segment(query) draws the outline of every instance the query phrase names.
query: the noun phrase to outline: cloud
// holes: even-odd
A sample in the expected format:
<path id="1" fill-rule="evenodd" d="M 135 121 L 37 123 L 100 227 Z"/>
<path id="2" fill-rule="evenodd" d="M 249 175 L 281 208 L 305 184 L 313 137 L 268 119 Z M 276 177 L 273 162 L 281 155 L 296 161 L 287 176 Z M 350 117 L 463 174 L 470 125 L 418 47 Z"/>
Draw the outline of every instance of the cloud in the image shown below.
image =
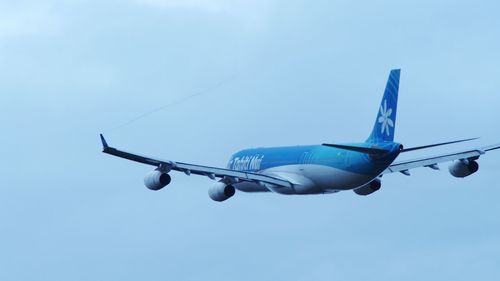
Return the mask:
<path id="1" fill-rule="evenodd" d="M 228 13 L 234 10 L 236 6 L 235 1 L 215 0 L 135 0 L 136 3 L 154 7 L 172 9 L 189 9 L 200 10 L 212 13 Z"/>
<path id="2" fill-rule="evenodd" d="M 0 37 L 25 36 L 29 36 L 50 33 L 56 31 L 60 26 L 60 20 L 52 8 L 52 4 L 45 2 L 39 3 L 33 2 L 35 3 L 27 3 L 15 5 L 11 5 L 4 3 L 0 4 Z"/>
<path id="3" fill-rule="evenodd" d="M 222 16 L 231 19 L 234 24 L 237 24 L 247 30 L 261 30 L 268 25 L 272 17 L 273 9 L 274 5 L 272 1 L 258 0 L 247 1 L 229 0 L 132 0 L 135 4 L 152 8 L 163 9 L 172 11 L 201 12 L 209 15 Z"/>

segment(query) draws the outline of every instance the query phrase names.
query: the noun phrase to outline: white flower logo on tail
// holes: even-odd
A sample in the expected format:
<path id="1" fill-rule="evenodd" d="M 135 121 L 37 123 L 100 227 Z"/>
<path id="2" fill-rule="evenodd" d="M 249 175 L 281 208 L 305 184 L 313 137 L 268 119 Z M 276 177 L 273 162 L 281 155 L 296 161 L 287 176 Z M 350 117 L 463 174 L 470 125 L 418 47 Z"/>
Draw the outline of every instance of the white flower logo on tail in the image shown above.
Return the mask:
<path id="1" fill-rule="evenodd" d="M 381 123 L 381 132 L 382 134 L 386 133 L 388 137 L 389 135 L 390 137 L 390 127 L 394 127 L 394 122 L 389 118 L 392 114 L 392 110 L 391 108 L 387 109 L 387 100 L 384 100 L 384 104 L 381 106 L 380 111 L 380 116 L 378 119 L 378 123 Z"/>

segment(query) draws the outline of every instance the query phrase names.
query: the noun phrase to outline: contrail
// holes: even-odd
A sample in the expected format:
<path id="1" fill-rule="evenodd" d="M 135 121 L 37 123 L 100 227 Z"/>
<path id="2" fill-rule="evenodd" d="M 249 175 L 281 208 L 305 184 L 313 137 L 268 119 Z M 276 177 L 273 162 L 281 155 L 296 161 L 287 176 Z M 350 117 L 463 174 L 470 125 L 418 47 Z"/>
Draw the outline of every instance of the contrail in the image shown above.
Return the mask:
<path id="1" fill-rule="evenodd" d="M 210 87 L 200 91 L 188 96 L 175 100 L 170 103 L 161 106 L 146 112 L 135 117 L 117 126 L 116 126 L 104 131 L 108 133 L 117 130 L 130 125 L 137 121 L 155 113 L 161 111 L 165 109 L 182 103 L 193 98 L 207 94 L 221 87 L 236 77 L 236 74 L 229 77 Z"/>

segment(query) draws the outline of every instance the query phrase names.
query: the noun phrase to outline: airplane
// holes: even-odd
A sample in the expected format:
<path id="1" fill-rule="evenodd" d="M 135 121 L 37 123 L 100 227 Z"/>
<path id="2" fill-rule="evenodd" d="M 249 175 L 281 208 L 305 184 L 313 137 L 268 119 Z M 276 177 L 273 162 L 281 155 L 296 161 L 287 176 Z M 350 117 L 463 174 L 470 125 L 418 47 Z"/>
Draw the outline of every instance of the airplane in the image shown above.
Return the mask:
<path id="1" fill-rule="evenodd" d="M 288 195 L 325 194 L 348 190 L 352 190 L 359 195 L 366 196 L 379 190 L 382 186 L 381 177 L 387 174 L 400 173 L 409 177 L 411 169 L 422 167 L 439 170 L 439 163 L 450 162 L 449 171 L 452 176 L 462 178 L 469 176 L 477 172 L 479 168 L 477 161 L 483 154 L 500 148 L 500 144 L 487 146 L 451 153 L 405 161 L 395 161 L 401 153 L 474 140 L 475 139 L 464 139 L 416 147 L 406 148 L 400 143 L 394 141 L 400 74 L 400 69 L 393 69 L 390 73 L 372 132 L 365 142 L 346 144 L 334 144 L 326 143 L 315 145 L 247 149 L 237 152 L 231 156 L 226 168 L 219 168 L 159 159 L 126 152 L 109 146 L 102 134 L 100 136 L 104 153 L 156 167 L 156 168 L 145 176 L 144 185 L 151 190 L 160 190 L 171 182 L 170 171 L 182 172 L 187 175 L 201 175 L 217 181 L 208 191 L 209 197 L 215 201 L 222 202 L 235 195 L 236 190 L 246 192 L 271 192 Z"/>

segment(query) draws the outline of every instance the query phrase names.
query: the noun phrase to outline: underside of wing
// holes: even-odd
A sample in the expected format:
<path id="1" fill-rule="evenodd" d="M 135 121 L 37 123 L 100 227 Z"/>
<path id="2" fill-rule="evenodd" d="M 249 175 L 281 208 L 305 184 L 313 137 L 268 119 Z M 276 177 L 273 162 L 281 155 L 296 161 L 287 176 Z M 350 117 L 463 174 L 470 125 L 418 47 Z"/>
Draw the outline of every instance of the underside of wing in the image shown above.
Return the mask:
<path id="1" fill-rule="evenodd" d="M 292 188 L 293 184 L 286 180 L 271 176 L 262 174 L 239 171 L 221 168 L 213 167 L 159 159 L 145 156 L 120 150 L 109 146 L 101 134 L 101 140 L 103 147 L 103 152 L 114 156 L 145 164 L 155 166 L 157 169 L 146 176 L 145 183 L 148 188 L 155 190 L 159 189 L 170 183 L 170 178 L 167 174 L 171 171 L 184 172 L 187 176 L 192 174 L 205 176 L 213 180 L 219 179 L 222 183 L 229 185 L 244 181 L 254 182 L 263 185 L 271 185 Z"/>
<path id="2" fill-rule="evenodd" d="M 464 177 L 470 175 L 478 170 L 478 165 L 476 161 L 484 154 L 489 151 L 500 149 L 500 144 L 477 148 L 476 149 L 441 155 L 410 160 L 396 162 L 388 167 L 383 173 L 384 174 L 399 172 L 406 175 L 410 175 L 409 170 L 421 167 L 427 167 L 436 170 L 440 169 L 439 168 L 438 164 L 446 162 L 456 161 L 450 167 L 450 173 L 457 177 Z"/>

